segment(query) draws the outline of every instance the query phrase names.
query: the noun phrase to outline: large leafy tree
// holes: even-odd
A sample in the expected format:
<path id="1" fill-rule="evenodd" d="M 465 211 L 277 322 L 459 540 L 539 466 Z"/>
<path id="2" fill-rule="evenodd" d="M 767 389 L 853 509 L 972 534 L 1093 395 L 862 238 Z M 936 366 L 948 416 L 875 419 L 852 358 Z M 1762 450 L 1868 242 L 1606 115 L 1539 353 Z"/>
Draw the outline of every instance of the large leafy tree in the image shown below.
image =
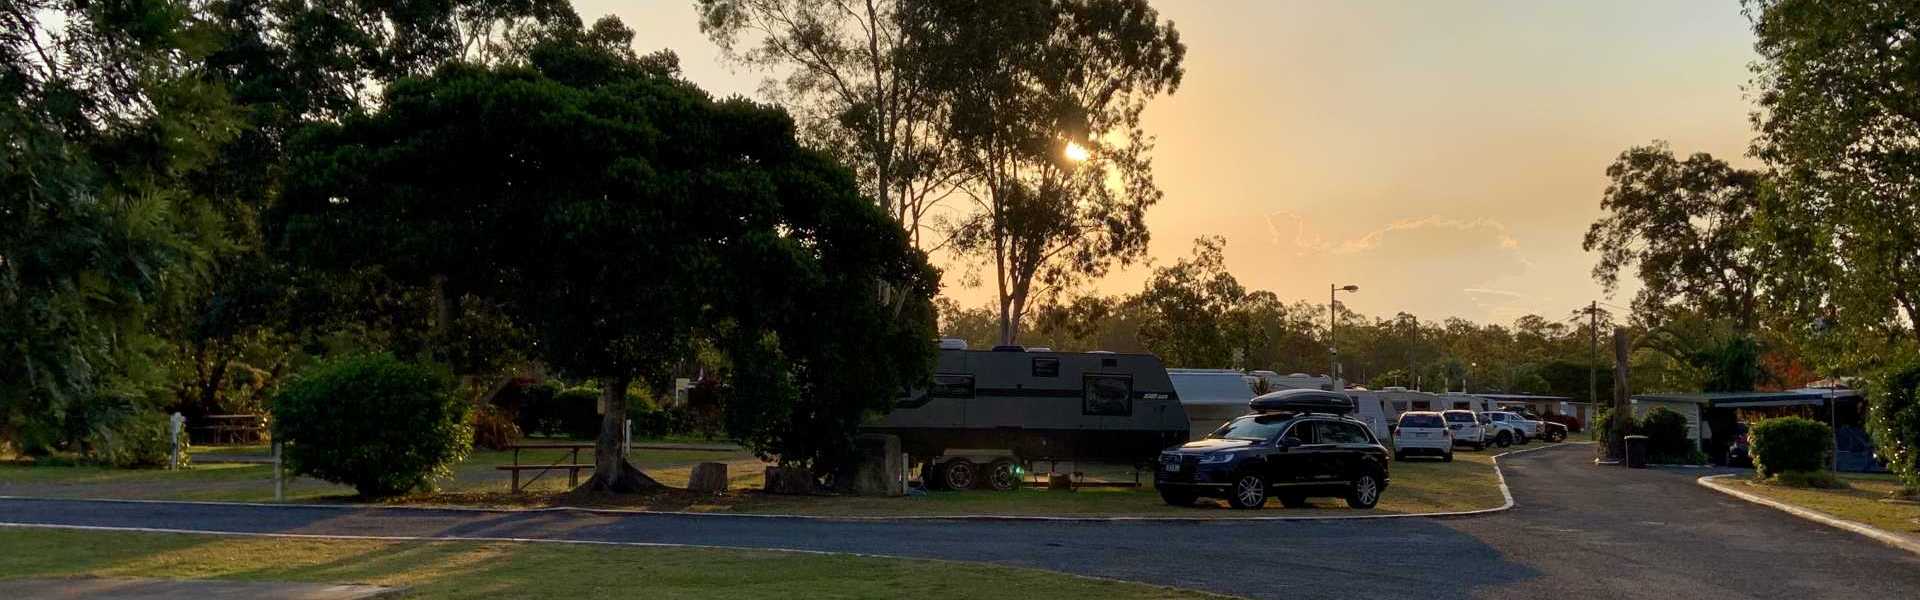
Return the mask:
<path id="1" fill-rule="evenodd" d="M 1805 309 L 1819 310 L 1851 331 L 1895 335 L 1920 342 L 1920 266 L 1920 5 L 1897 1 L 1821 2 L 1802 0 L 1749 0 L 1746 5 L 1753 22 L 1761 61 L 1755 65 L 1758 98 L 1756 154 L 1779 169 L 1785 184 L 1773 233 L 1793 249 L 1781 270 L 1801 276 L 1791 292 L 1816 304 Z"/>
<path id="2" fill-rule="evenodd" d="M 1247 325 L 1239 312 L 1240 304 L 1248 297 L 1248 290 L 1225 269 L 1225 238 L 1215 236 L 1196 239 L 1191 257 L 1182 259 L 1169 266 L 1155 269 L 1142 291 L 1134 300 L 1145 309 L 1149 317 L 1140 332 L 1143 341 L 1170 366 L 1208 368 L 1233 366 L 1246 358 L 1243 346 Z"/>
<path id="3" fill-rule="evenodd" d="M 194 63 L 207 52 L 205 22 L 183 1 L 89 3 L 52 0 L 21 0 L 0 5 L 0 146 L 0 439 L 34 451 L 80 438 L 86 428 L 110 426 L 114 416 L 150 407 L 166 381 L 156 366 L 164 341 L 149 332 L 158 319 L 179 306 L 181 297 L 202 282 L 209 255 L 228 243 L 217 224 L 223 215 L 185 182 L 238 127 L 230 103 Z"/>
<path id="4" fill-rule="evenodd" d="M 672 55 L 635 56 L 629 31 L 609 18 L 587 30 L 560 31 L 530 49 L 525 65 L 450 65 L 429 78 L 401 80 L 386 90 L 381 111 L 314 128 L 301 139 L 287 196 L 289 248 L 320 264 L 379 267 L 404 278 L 436 277 L 452 292 L 486 299 L 536 335 L 534 355 L 566 373 L 600 380 L 605 411 L 590 489 L 627 492 L 657 485 L 619 452 L 629 387 L 636 382 L 659 389 L 699 336 L 716 340 L 734 359 L 737 432 L 758 450 L 793 463 L 822 467 L 846 454 L 854 424 L 929 367 L 931 273 L 924 260 L 832 161 L 800 147 L 785 113 L 741 100 L 715 101 L 679 76 Z M 878 295 L 878 283 L 915 292 L 917 303 L 886 302 Z"/>
<path id="5" fill-rule="evenodd" d="M 1100 276 L 1115 264 L 1125 264 L 1144 254 L 1148 237 L 1143 215 L 1163 195 L 1153 181 L 1149 157 L 1151 142 L 1139 124 L 1147 100 L 1178 88 L 1185 49 L 1171 23 L 1163 23 L 1145 0 L 976 0 L 954 1 L 914 0 L 899 5 L 903 56 L 912 76 L 943 107 L 942 137 L 956 149 L 969 177 L 966 189 L 980 209 L 960 227 L 954 239 L 957 250 L 983 257 L 993 265 L 1001 343 L 1014 343 L 1034 298 L 1046 298 L 1085 278 Z"/>
<path id="6" fill-rule="evenodd" d="M 1582 248 L 1601 254 L 1592 274 L 1610 291 L 1616 288 L 1622 271 L 1632 266 L 1643 286 L 1634 301 L 1636 311 L 1649 316 L 1663 315 L 1669 305 L 1680 305 L 1703 312 L 1710 317 L 1732 319 L 1744 330 L 1752 329 L 1760 313 L 1765 250 L 1754 225 L 1766 176 L 1760 173 L 1735 168 L 1705 153 L 1678 159 L 1663 141 L 1625 150 L 1607 170 L 1610 182 L 1600 205 L 1607 215 L 1590 226 Z"/>

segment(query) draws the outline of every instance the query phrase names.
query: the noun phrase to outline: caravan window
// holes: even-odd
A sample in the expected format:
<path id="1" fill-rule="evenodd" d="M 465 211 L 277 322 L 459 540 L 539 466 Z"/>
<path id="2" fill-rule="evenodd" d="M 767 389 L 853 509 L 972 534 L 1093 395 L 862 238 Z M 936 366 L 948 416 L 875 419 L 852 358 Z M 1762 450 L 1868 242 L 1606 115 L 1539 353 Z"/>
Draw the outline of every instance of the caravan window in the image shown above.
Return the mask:
<path id="1" fill-rule="evenodd" d="M 1122 375 L 1087 375 L 1083 381 L 1083 414 L 1103 416 L 1130 416 L 1132 400 L 1132 377 Z"/>
<path id="2" fill-rule="evenodd" d="M 1037 377 L 1055 377 L 1059 376 L 1060 363 L 1058 358 L 1054 357 L 1037 357 L 1032 359 L 1032 376 Z"/>
<path id="3" fill-rule="evenodd" d="M 1422 400 L 1418 401 L 1414 401 L 1413 404 L 1414 410 L 1423 411 L 1431 410 L 1431 406 L 1429 401 Z"/>
<path id="4" fill-rule="evenodd" d="M 934 382 L 929 395 L 938 398 L 973 398 L 975 393 L 974 377 L 970 375 L 958 374 L 937 374 L 934 378 Z"/>

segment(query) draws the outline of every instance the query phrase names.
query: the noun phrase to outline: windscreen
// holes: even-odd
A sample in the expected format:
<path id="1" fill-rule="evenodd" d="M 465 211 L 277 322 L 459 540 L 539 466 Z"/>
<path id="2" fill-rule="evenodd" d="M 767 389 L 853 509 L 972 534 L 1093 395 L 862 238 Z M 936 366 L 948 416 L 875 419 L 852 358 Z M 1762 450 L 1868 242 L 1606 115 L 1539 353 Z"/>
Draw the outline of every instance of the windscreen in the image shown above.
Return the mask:
<path id="1" fill-rule="evenodd" d="M 1472 413 L 1458 412 L 1453 412 L 1444 414 L 1445 419 L 1450 422 L 1454 422 L 1471 423 L 1475 421 L 1475 417 Z"/>
<path id="2" fill-rule="evenodd" d="M 1262 440 L 1270 439 L 1281 432 L 1288 420 L 1284 418 L 1251 417 L 1234 420 L 1226 424 L 1207 437 L 1225 439 Z"/>
<path id="3" fill-rule="evenodd" d="M 1403 415 L 1399 423 L 1400 427 L 1405 428 L 1440 428 L 1444 427 L 1444 423 L 1438 415 L 1426 414 L 1410 414 Z"/>

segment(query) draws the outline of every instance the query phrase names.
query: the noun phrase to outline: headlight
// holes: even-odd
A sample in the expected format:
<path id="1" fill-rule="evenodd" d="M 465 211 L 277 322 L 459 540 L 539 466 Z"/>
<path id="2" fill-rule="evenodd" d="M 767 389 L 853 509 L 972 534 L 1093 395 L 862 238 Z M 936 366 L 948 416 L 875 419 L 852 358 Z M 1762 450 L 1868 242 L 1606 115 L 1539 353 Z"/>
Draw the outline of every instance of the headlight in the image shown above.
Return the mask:
<path id="1" fill-rule="evenodd" d="M 1233 453 L 1213 453 L 1200 456 L 1199 462 L 1202 464 L 1217 464 L 1231 462 L 1237 456 Z"/>

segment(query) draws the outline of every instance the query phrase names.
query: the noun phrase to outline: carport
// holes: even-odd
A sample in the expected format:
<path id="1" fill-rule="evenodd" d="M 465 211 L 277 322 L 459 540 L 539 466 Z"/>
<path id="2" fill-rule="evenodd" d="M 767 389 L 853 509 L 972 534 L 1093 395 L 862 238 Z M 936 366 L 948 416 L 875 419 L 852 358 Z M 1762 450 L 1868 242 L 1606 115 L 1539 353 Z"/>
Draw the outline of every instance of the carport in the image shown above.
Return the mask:
<path id="1" fill-rule="evenodd" d="M 1736 423 L 1751 423 L 1768 418 L 1798 416 L 1819 421 L 1834 427 L 1837 449 L 1836 468 L 1843 471 L 1871 471 L 1880 468 L 1872 457 L 1873 449 L 1864 427 L 1866 409 L 1861 391 L 1845 388 L 1803 388 L 1790 390 L 1755 392 L 1721 392 L 1635 395 L 1633 399 L 1654 402 L 1699 404 L 1708 442 L 1705 450 L 1715 464 L 1724 464 L 1726 452 L 1736 434 Z"/>

